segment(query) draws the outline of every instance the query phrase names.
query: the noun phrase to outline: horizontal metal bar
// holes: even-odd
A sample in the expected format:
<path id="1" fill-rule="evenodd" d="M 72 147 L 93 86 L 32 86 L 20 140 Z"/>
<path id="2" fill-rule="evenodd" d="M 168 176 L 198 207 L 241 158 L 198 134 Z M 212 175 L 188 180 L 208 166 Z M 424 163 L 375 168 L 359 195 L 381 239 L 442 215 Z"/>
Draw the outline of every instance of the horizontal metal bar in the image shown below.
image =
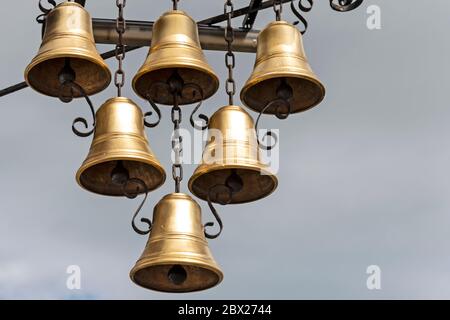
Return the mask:
<path id="1" fill-rule="evenodd" d="M 123 36 L 123 44 L 131 46 L 150 46 L 152 35 L 153 22 L 137 21 L 126 21 L 126 30 Z M 227 44 L 224 38 L 225 29 L 221 27 L 198 24 L 200 42 L 203 50 L 210 50 L 227 51 Z M 107 44 L 116 44 L 118 40 L 118 35 L 116 29 L 116 21 L 113 19 L 102 19 L 94 18 L 92 21 L 93 24 L 94 36 L 96 43 Z M 234 36 L 234 40 L 232 46 L 233 51 L 240 52 L 247 52 L 252 53 L 256 52 L 257 38 L 259 31 L 253 30 L 249 30 L 235 29 Z"/>

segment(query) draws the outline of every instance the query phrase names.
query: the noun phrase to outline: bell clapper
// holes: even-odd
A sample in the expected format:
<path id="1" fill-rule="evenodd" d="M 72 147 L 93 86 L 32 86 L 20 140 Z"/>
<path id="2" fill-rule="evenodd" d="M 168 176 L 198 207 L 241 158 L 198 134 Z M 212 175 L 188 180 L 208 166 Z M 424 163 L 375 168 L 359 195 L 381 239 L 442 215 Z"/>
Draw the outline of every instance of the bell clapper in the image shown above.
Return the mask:
<path id="1" fill-rule="evenodd" d="M 278 119 L 286 119 L 289 115 L 291 111 L 291 108 L 289 100 L 293 97 L 293 90 L 291 86 L 287 83 L 287 79 L 286 78 L 282 78 L 280 82 L 280 84 L 276 90 L 276 95 L 283 103 L 279 104 L 276 110 L 276 114 L 275 114 Z M 283 106 L 285 110 L 283 110 Z"/>
<path id="2" fill-rule="evenodd" d="M 241 177 L 238 174 L 236 169 L 232 169 L 231 173 L 227 179 L 226 178 L 225 184 L 227 187 L 231 189 L 231 194 L 236 193 L 241 191 L 243 187 L 243 181 Z"/>
<path id="3" fill-rule="evenodd" d="M 124 167 L 123 162 L 122 160 L 118 160 L 116 164 L 116 165 L 111 172 L 111 180 L 114 184 L 119 185 L 124 185 L 129 179 L 129 174 L 128 170 Z"/>
<path id="4" fill-rule="evenodd" d="M 68 103 L 72 101 L 73 99 L 73 83 L 75 82 L 76 74 L 73 68 L 71 67 L 70 62 L 70 58 L 66 57 L 65 59 L 64 57 L 64 65 L 58 75 L 58 79 L 60 84 L 60 92 L 59 97 L 60 101 L 64 103 Z M 66 96 L 65 96 L 63 91 L 66 86 L 68 86 L 70 91 L 70 95 Z"/>
<path id="5" fill-rule="evenodd" d="M 187 273 L 185 269 L 180 265 L 173 265 L 169 270 L 167 275 L 169 280 L 175 285 L 180 285 L 184 283 L 186 281 L 187 277 Z"/>
<path id="6" fill-rule="evenodd" d="M 73 68 L 71 67 L 70 63 L 70 59 L 71 58 L 68 57 L 64 58 L 64 65 L 59 74 L 58 75 L 59 81 L 61 85 L 67 82 L 74 82 L 76 77 L 76 74 Z"/>
<path id="7" fill-rule="evenodd" d="M 168 78 L 167 83 L 169 87 L 170 92 L 174 95 L 176 95 L 180 97 L 184 86 L 184 81 L 180 75 L 179 74 L 177 69 L 175 69 L 171 76 Z"/>

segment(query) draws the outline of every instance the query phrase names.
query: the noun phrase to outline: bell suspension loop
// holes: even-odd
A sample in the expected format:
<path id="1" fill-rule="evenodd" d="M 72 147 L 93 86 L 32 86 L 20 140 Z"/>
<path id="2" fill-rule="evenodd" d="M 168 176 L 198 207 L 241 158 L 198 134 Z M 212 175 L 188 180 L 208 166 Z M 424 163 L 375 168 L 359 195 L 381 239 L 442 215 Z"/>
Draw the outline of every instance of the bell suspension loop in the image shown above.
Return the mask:
<path id="1" fill-rule="evenodd" d="M 283 2 L 280 0 L 274 0 L 273 3 L 273 9 L 275 13 L 276 22 L 281 20 L 281 16 L 283 7 Z"/>

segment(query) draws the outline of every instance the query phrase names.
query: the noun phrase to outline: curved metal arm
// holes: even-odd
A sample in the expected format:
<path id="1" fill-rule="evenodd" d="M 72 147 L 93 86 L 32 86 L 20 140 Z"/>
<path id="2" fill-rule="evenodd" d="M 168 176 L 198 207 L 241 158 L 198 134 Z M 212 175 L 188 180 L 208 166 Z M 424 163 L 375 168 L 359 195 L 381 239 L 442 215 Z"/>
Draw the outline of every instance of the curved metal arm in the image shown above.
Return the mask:
<path id="1" fill-rule="evenodd" d="M 330 5 L 333 10 L 341 12 L 345 12 L 353 10 L 359 7 L 363 2 L 363 0 L 328 0 L 330 1 Z"/>
<path id="2" fill-rule="evenodd" d="M 303 30 L 301 30 L 301 34 L 305 34 L 307 30 L 308 26 L 308 23 L 301 13 L 302 12 L 308 12 L 312 10 L 313 6 L 313 0 L 299 0 L 298 3 L 298 10 L 295 6 L 294 1 L 296 0 L 293 0 L 290 5 L 293 13 L 299 20 L 294 22 L 293 24 L 296 25 L 300 23 L 300 21 L 303 25 Z M 302 1 L 306 1 L 309 5 L 304 5 Z"/>
<path id="3" fill-rule="evenodd" d="M 278 142 L 278 137 L 272 130 L 268 130 L 261 139 L 259 138 L 258 129 L 259 122 L 262 115 L 271 107 L 278 104 L 275 115 L 279 119 L 286 119 L 290 115 L 291 111 L 291 104 L 287 100 L 279 98 L 272 101 L 267 104 L 260 112 L 255 123 L 255 130 L 256 132 L 258 145 L 264 150 L 270 150 L 274 148 Z M 262 140 L 266 140 L 265 139 L 270 136 L 276 141 L 271 145 L 267 145 L 263 144 Z M 283 112 L 283 109 L 286 109 L 286 112 Z"/>
<path id="4" fill-rule="evenodd" d="M 153 83 L 152 84 L 147 92 L 146 97 L 146 98 L 153 110 L 148 112 L 144 113 L 144 125 L 149 128 L 153 128 L 157 126 L 160 122 L 162 117 L 160 109 L 151 97 L 150 93 L 153 89 L 154 88 L 158 86 L 162 86 L 166 87 L 167 90 L 170 90 L 170 86 L 166 83 L 162 81 L 157 81 Z M 157 114 L 157 120 L 154 122 L 148 122 L 146 118 L 151 116 L 154 115 L 153 111 Z"/>
<path id="5" fill-rule="evenodd" d="M 52 10 L 57 6 L 55 5 L 57 5 L 55 0 L 46 0 L 46 2 L 52 7 L 48 8 L 44 7 L 43 3 L 42 5 L 43 0 L 39 0 L 38 5 L 39 9 L 42 13 L 36 18 L 36 21 L 41 24 L 44 23 L 46 15 Z"/>
<path id="6" fill-rule="evenodd" d="M 145 183 L 140 179 L 136 178 L 132 178 L 127 180 L 127 182 L 123 184 L 123 192 L 126 197 L 130 199 L 135 199 L 140 192 L 140 188 L 144 188 L 142 189 L 145 190 L 145 195 L 142 201 L 135 212 L 132 218 L 132 223 L 131 223 L 133 230 L 137 233 L 141 235 L 145 235 L 151 232 L 152 227 L 152 223 L 150 219 L 146 218 L 142 218 L 139 220 L 143 223 L 148 225 L 148 230 L 142 230 L 138 228 L 135 222 L 137 216 L 146 202 L 148 195 L 148 189 Z M 129 193 L 127 190 L 127 186 L 131 183 L 135 183 L 139 185 L 134 193 Z"/>
<path id="7" fill-rule="evenodd" d="M 43 0 L 39 0 L 38 5 L 39 9 L 42 13 L 36 17 L 36 21 L 38 24 L 42 24 L 41 33 L 41 37 L 43 37 L 44 36 L 45 28 L 46 17 L 50 11 L 56 7 L 56 1 L 52 0 L 47 0 L 47 3 L 51 5 L 51 8 L 45 8 L 42 3 Z"/>
<path id="8" fill-rule="evenodd" d="M 198 118 L 202 120 L 203 124 L 202 125 L 198 125 L 195 120 L 194 118 L 196 113 L 202 105 L 204 98 L 203 89 L 202 91 L 201 87 L 194 83 L 188 83 L 183 85 L 183 87 L 181 91 L 181 95 L 183 95 L 184 90 L 188 88 L 190 88 L 194 89 L 193 93 L 193 97 L 195 98 L 197 93 L 199 94 L 200 98 L 200 100 L 196 107 L 193 110 L 190 116 L 190 123 L 193 128 L 199 130 L 204 130 L 208 127 L 209 123 L 209 119 L 205 114 L 199 113 Z"/>
<path id="9" fill-rule="evenodd" d="M 204 233 L 206 238 L 210 239 L 214 239 L 218 237 L 221 233 L 223 229 L 223 224 L 221 219 L 211 200 L 211 195 L 213 191 L 214 190 L 218 188 L 223 188 L 227 191 L 228 195 L 228 200 L 226 201 L 221 201 L 220 203 L 221 205 L 225 205 L 231 202 L 232 198 L 232 189 L 227 186 L 223 184 L 217 184 L 209 189 L 207 199 L 208 205 L 217 222 L 219 226 L 219 230 L 217 233 L 213 234 L 209 234 L 206 230 L 207 227 L 212 227 L 216 224 L 213 222 L 207 222 L 204 226 Z"/>
<path id="10" fill-rule="evenodd" d="M 153 111 L 149 111 L 144 113 L 144 125 L 149 128 L 151 128 L 155 127 L 160 123 L 161 119 L 161 112 L 159 108 L 156 104 L 151 98 L 150 95 L 147 95 L 147 100 L 153 109 L 157 116 L 158 117 L 156 121 L 154 122 L 149 122 L 145 119 L 153 115 Z"/>
<path id="11" fill-rule="evenodd" d="M 59 99 L 63 102 L 67 103 L 72 101 L 74 96 L 73 89 L 75 89 L 84 97 L 86 101 L 89 106 L 93 120 L 92 129 L 86 132 L 82 132 L 77 129 L 76 126 L 77 123 L 82 123 L 87 130 L 88 128 L 88 123 L 86 119 L 82 117 L 78 117 L 73 121 L 72 126 L 72 130 L 74 134 L 80 137 L 88 137 L 94 132 L 96 124 L 96 120 L 94 107 L 91 100 L 82 87 L 75 82 L 70 81 L 66 81 L 61 84 L 60 88 Z M 68 85 L 70 90 L 71 96 L 63 96 L 64 88 Z"/>

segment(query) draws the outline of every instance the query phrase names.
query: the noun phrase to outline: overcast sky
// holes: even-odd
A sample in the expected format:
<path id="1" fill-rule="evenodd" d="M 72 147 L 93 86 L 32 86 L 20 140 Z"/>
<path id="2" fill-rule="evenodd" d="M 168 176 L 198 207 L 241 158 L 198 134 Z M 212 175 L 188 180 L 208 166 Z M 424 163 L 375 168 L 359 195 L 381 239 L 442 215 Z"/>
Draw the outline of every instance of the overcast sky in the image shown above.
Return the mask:
<path id="1" fill-rule="evenodd" d="M 71 133 L 72 119 L 89 113 L 83 101 L 65 104 L 27 89 L 0 99 L 1 116 L 0 137 L 1 154 L 0 163 L 0 298 L 39 298 L 212 299 L 241 298 L 281 299 L 322 298 L 327 299 L 450 298 L 450 174 L 449 77 L 450 71 L 449 2 L 444 0 L 428 2 L 414 0 L 365 0 L 361 8 L 348 14 L 331 11 L 327 1 L 315 1 L 315 7 L 307 16 L 310 25 L 304 43 L 310 63 L 326 87 L 328 95 L 320 106 L 282 121 L 265 117 L 261 126 L 280 129 L 280 157 L 279 186 L 275 193 L 259 202 L 220 208 L 225 227 L 221 237 L 209 242 L 214 256 L 223 269 L 224 281 L 213 289 L 193 294 L 177 295 L 156 293 L 138 287 L 129 280 L 129 271 L 144 248 L 147 238 L 134 234 L 129 222 L 136 205 L 136 201 L 97 196 L 82 190 L 73 178 L 89 149 L 91 138 L 78 138 Z M 39 48 L 41 31 L 34 18 L 39 14 L 36 0 L 4 2 L 0 30 L 3 48 L 0 52 L 0 88 L 23 81 L 23 71 Z M 147 130 L 151 146 L 165 167 L 170 172 L 170 134 L 169 109 L 163 109 L 163 122 L 156 128 Z M 124 17 L 135 20 L 153 20 L 170 7 L 170 1 L 128 0 Z M 223 52 L 206 52 L 208 60 L 222 80 L 220 91 L 205 103 L 204 110 L 209 115 L 227 102 L 223 87 L 226 75 Z M 222 13 L 223 1 L 182 0 L 179 5 L 197 20 Z M 147 104 L 133 93 L 130 82 L 148 52 L 146 48 L 126 55 L 127 82 L 123 93 L 147 110 Z M 113 18 L 116 14 L 115 0 L 87 0 L 87 8 L 95 18 Z M 238 54 L 235 75 L 240 89 L 251 72 L 254 54 Z M 373 3 L 381 7 L 382 29 L 371 31 L 366 28 L 366 8 Z M 366 267 L 377 264 L 382 270 L 381 290 L 367 290 Z M 70 265 L 81 266 L 81 290 L 68 290 L 66 268 Z M 150 217 L 153 206 L 163 195 L 173 191 L 173 183 L 169 178 L 164 186 L 152 193 L 143 214 Z M 92 98 L 97 108 L 116 93 L 112 85 Z M 259 16 L 255 28 L 262 29 L 274 16 L 270 8 Z M 196 166 L 188 165 L 182 190 L 187 191 L 186 182 Z M 212 218 L 205 203 L 201 202 L 204 220 Z M 286 19 L 291 22 L 295 18 L 285 7 Z M 112 46 L 99 45 L 99 52 L 110 50 Z M 109 59 L 111 70 L 116 68 L 115 59 Z M 236 9 L 249 1 L 235 1 Z M 239 26 L 242 19 L 235 19 L 235 26 Z"/>

